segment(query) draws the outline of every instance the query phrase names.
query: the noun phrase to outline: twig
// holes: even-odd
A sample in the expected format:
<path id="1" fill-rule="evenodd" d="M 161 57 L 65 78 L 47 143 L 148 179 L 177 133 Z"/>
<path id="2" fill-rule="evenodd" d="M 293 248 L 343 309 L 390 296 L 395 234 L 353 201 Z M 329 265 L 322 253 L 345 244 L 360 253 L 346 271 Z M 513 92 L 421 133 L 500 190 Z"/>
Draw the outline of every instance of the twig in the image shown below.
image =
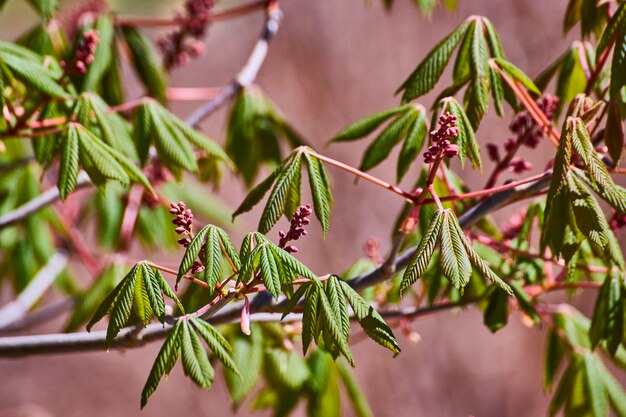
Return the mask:
<path id="1" fill-rule="evenodd" d="M 282 13 L 278 6 L 278 2 L 274 0 L 270 0 L 267 4 L 266 13 L 266 20 L 262 32 L 245 65 L 230 84 L 224 87 L 220 92 L 218 96 L 198 108 L 187 120 L 188 124 L 195 126 L 225 103 L 240 90 L 252 84 L 265 60 L 268 50 L 269 43 L 279 30 L 280 23 L 282 19 Z"/>
<path id="2" fill-rule="evenodd" d="M 18 222 L 34 213 L 59 200 L 60 196 L 59 191 L 57 187 L 53 187 L 21 206 L 1 217 L 0 218 L 0 229 L 2 229 Z M 78 176 L 77 180 L 76 189 L 84 188 L 84 187 L 93 185 L 85 172 L 81 172 Z"/>
<path id="3" fill-rule="evenodd" d="M 48 289 L 67 265 L 67 256 L 61 252 L 55 252 L 49 259 L 45 266 L 42 267 L 25 289 L 21 292 L 17 298 L 0 309 L 0 330 L 4 329 L 22 318 L 43 295 Z"/>
<path id="4" fill-rule="evenodd" d="M 276 0 L 270 0 L 267 7 L 267 14 L 262 33 L 246 64 L 232 83 L 223 88 L 219 95 L 199 108 L 184 121 L 190 125 L 195 126 L 202 120 L 223 105 L 242 88 L 253 82 L 265 59 L 269 43 L 278 30 L 282 15 Z M 0 229 L 18 222 L 39 210 L 60 199 L 58 188 L 54 187 L 13 211 L 0 218 Z M 80 173 L 76 189 L 93 185 L 85 173 Z M 66 122 L 64 117 L 61 123 Z"/>
<path id="5" fill-rule="evenodd" d="M 119 26 L 137 26 L 147 28 L 152 28 L 173 26 L 177 26 L 185 23 L 185 18 L 179 18 L 168 19 L 162 18 L 153 18 L 149 19 L 141 18 L 127 18 L 119 17 L 115 19 L 115 24 Z M 268 1 L 266 0 L 258 0 L 253 2 L 252 2 L 217 12 L 211 14 L 211 22 L 223 21 L 242 16 L 255 11 L 262 9 Z"/>

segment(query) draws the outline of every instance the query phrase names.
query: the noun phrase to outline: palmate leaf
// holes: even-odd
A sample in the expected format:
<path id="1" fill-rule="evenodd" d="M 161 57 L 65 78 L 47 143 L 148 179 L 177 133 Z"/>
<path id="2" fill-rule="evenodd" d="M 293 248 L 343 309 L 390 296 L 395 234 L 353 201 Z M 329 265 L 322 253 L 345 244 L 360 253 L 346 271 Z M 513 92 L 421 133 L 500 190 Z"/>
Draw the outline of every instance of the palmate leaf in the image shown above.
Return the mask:
<path id="1" fill-rule="evenodd" d="M 243 335 L 241 332 L 234 332 L 235 336 L 230 339 L 233 353 L 232 358 L 240 374 L 234 372 L 227 369 L 224 370 L 224 376 L 229 393 L 235 407 L 242 403 L 249 393 L 254 389 L 262 375 L 264 356 L 263 331 L 258 326 L 253 324 L 250 336 Z"/>
<path id="2" fill-rule="evenodd" d="M 624 149 L 624 140 L 625 136 L 619 106 L 614 102 L 610 102 L 608 105 L 606 123 L 604 137 L 604 142 L 608 148 L 608 152 L 612 160 L 614 166 L 618 166 L 622 157 Z"/>
<path id="3" fill-rule="evenodd" d="M 132 310 L 142 320 L 144 327 L 148 322 L 153 312 L 159 321 L 163 323 L 165 311 L 162 292 L 175 301 L 181 311 L 184 309 L 159 272 L 154 270 L 148 263 L 144 262 L 135 265 L 100 305 L 87 326 L 89 332 L 93 325 L 102 319 L 106 314 L 110 314 L 110 319 L 107 331 L 106 343 L 108 347 L 121 329 L 130 323 Z"/>
<path id="4" fill-rule="evenodd" d="M 343 142 L 359 140 L 369 135 L 386 121 L 392 117 L 405 112 L 407 108 L 406 106 L 399 107 L 383 111 L 359 120 L 351 124 L 343 129 L 330 140 L 332 142 Z"/>
<path id="5" fill-rule="evenodd" d="M 291 126 L 285 121 L 283 116 L 273 103 L 256 87 L 247 87 L 238 93 L 233 103 L 228 122 L 225 149 L 233 160 L 234 164 L 248 186 L 252 184 L 263 162 L 278 164 L 282 158 L 280 147 L 280 140 L 284 138 L 292 148 L 303 145 L 304 142 Z"/>
<path id="6" fill-rule="evenodd" d="M 513 64 L 506 60 L 501 58 L 495 58 L 493 60 L 502 71 L 515 81 L 519 82 L 522 85 L 528 90 L 533 93 L 538 95 L 542 94 L 540 90 L 534 82 L 520 69 Z"/>
<path id="7" fill-rule="evenodd" d="M 57 9 L 59 1 L 57 0 L 27 0 L 32 6 L 45 20 L 49 20 Z"/>
<path id="8" fill-rule="evenodd" d="M 346 331 L 345 323 L 349 321 L 347 310 L 344 303 L 332 303 L 324 291 L 319 291 L 319 309 L 321 318 L 323 322 L 322 334 L 330 353 L 336 356 L 331 350 L 332 346 L 325 341 L 330 341 L 335 344 L 338 350 L 348 361 L 354 367 L 354 361 L 348 345 L 349 331 L 347 336 Z"/>
<path id="9" fill-rule="evenodd" d="M 487 109 L 490 84 L 488 58 L 488 46 L 483 23 L 483 19 L 473 21 L 468 31 L 467 37 L 471 35 L 471 41 L 469 51 L 469 68 L 471 76 L 471 80 L 465 93 L 464 101 L 466 106 L 468 117 L 474 130 L 478 129 L 479 124 Z"/>
<path id="10" fill-rule="evenodd" d="M 604 52 L 616 38 L 620 32 L 623 32 L 626 21 L 626 5 L 622 3 L 612 16 L 605 28 L 599 41 L 596 48 L 596 53 L 598 56 Z"/>
<path id="11" fill-rule="evenodd" d="M 368 147 L 365 152 L 359 169 L 366 171 L 378 165 L 388 157 L 394 147 L 404 139 L 404 143 L 398 160 L 397 171 L 398 183 L 404 177 L 410 165 L 416 158 L 423 146 L 427 133 L 425 108 L 419 104 L 408 104 L 378 113 L 360 120 L 345 128 L 334 137 L 330 142 L 341 142 L 358 140 L 367 136 L 389 119 L 393 119 L 380 133 Z"/>
<path id="12" fill-rule="evenodd" d="M 563 341 L 555 330 L 550 329 L 547 334 L 546 345 L 544 351 L 544 363 L 543 378 L 546 391 L 551 391 L 556 375 L 563 360 L 565 351 L 565 345 Z"/>
<path id="13" fill-rule="evenodd" d="M 572 133 L 566 137 L 571 138 L 573 148 L 581 157 L 588 169 L 592 180 L 596 183 L 599 188 L 606 189 L 609 193 L 615 185 L 605 165 L 600 158 L 594 147 L 584 122 L 579 118 L 568 117 L 566 124 L 566 129 Z"/>
<path id="14" fill-rule="evenodd" d="M 592 346 L 595 347 L 603 340 L 607 341 L 607 349 L 613 356 L 622 342 L 624 331 L 624 308 L 622 300 L 622 296 L 623 290 L 621 277 L 614 273 L 607 275 L 598 295 L 589 332 L 589 336 Z"/>
<path id="15" fill-rule="evenodd" d="M 448 111 L 449 112 L 457 117 L 458 134 L 455 142 L 459 149 L 459 159 L 463 168 L 467 156 L 474 167 L 482 169 L 482 162 L 480 156 L 480 149 L 476 139 L 474 129 L 470 120 L 460 104 L 453 97 L 446 97 L 440 101 L 441 108 L 444 112 Z"/>
<path id="16" fill-rule="evenodd" d="M 320 160 L 306 151 L 311 148 L 301 147 L 294 151 L 274 172 L 252 190 L 233 214 L 233 218 L 252 209 L 264 196 L 271 189 L 270 194 L 260 219 L 258 230 L 262 233 L 268 233 L 284 213 L 290 219 L 294 211 L 288 212 L 300 201 L 302 180 L 301 176 L 302 163 L 304 159 L 309 175 L 309 180 L 315 213 L 320 223 L 325 237 L 328 230 L 330 219 L 330 212 L 333 202 L 328 176 Z"/>
<path id="17" fill-rule="evenodd" d="M 621 93 L 625 85 L 626 87 L 626 75 L 624 74 L 626 67 L 626 30 L 622 29 L 618 34 L 613 52 L 613 56 L 611 65 L 610 86 L 609 90 L 611 99 L 616 100 L 621 100 Z"/>
<path id="18" fill-rule="evenodd" d="M 48 65 L 44 65 L 44 58 L 27 49 L 17 45 L 6 42 L 0 42 L 0 62 L 5 64 L 4 69 L 9 72 L 23 84 L 51 97 L 58 98 L 68 98 L 69 96 L 65 90 L 58 84 L 56 80 L 61 74 L 54 69 L 59 67 L 55 60 Z"/>
<path id="19" fill-rule="evenodd" d="M 270 230 L 284 212 L 289 190 L 293 181 L 296 181 L 296 176 L 301 176 L 302 152 L 297 152 L 292 155 L 291 159 L 284 167 L 281 173 L 277 176 L 274 187 L 270 193 L 269 197 L 259 222 L 258 231 L 264 234 Z"/>
<path id="20" fill-rule="evenodd" d="M 470 21 L 466 20 L 461 24 L 443 40 L 432 49 L 424 59 L 407 79 L 400 87 L 397 92 L 404 91 L 402 101 L 407 102 L 423 95 L 431 90 L 435 85 L 441 76 L 451 57 L 454 50 L 470 25 Z"/>
<path id="21" fill-rule="evenodd" d="M 190 271 L 195 261 L 202 255 L 203 264 L 206 270 L 202 274 L 203 280 L 209 284 L 209 291 L 213 290 L 221 278 L 221 262 L 222 258 L 226 258 L 230 264 L 236 268 L 232 271 L 235 272 L 241 267 L 239 256 L 226 232 L 214 225 L 206 225 L 195 234 L 186 250 L 179 267 L 176 283 L 176 288 L 183 276 Z M 203 246 L 205 247 L 204 253 L 200 254 Z"/>
<path id="22" fill-rule="evenodd" d="M 464 236 L 459 235 L 458 231 L 454 224 L 453 215 L 451 211 L 444 211 L 443 215 L 441 232 L 440 236 L 441 244 L 441 251 L 440 266 L 443 274 L 450 280 L 454 287 L 460 290 L 468 283 L 472 271 L 470 261 L 463 245 Z"/>
<path id="23" fill-rule="evenodd" d="M 199 386 L 205 389 L 210 388 L 214 379 L 214 370 L 209 360 L 207 352 L 202 344 L 201 339 L 205 342 L 214 355 L 223 363 L 225 367 L 236 375 L 240 374 L 231 356 L 232 348 L 228 342 L 214 327 L 193 315 L 189 315 L 178 319 L 158 354 L 142 393 L 141 400 L 141 408 L 145 406 L 149 397 L 154 393 L 163 375 L 169 374 L 179 356 L 182 356 L 183 370 L 186 375 Z"/>
<path id="24" fill-rule="evenodd" d="M 155 391 L 163 375 L 167 375 L 174 366 L 180 354 L 180 348 L 182 341 L 182 329 L 185 322 L 182 320 L 178 320 L 162 346 L 155 360 L 141 395 L 141 408 L 145 407 L 148 399 Z"/>
<path id="25" fill-rule="evenodd" d="M 411 259 L 404 273 L 400 286 L 401 293 L 411 286 L 423 275 L 429 264 L 440 236 L 443 218 L 443 211 L 437 211 L 431 220 L 423 235 L 415 253 Z"/>
<path id="26" fill-rule="evenodd" d="M 387 126 L 373 142 L 369 145 L 364 154 L 359 169 L 363 171 L 367 171 L 376 166 L 388 157 L 393 147 L 397 145 L 407 133 L 410 128 L 416 121 L 420 111 L 412 106 L 408 106 L 407 110 Z"/>
<path id="27" fill-rule="evenodd" d="M 302 342 L 303 352 L 305 355 L 311 343 L 317 339 L 319 325 L 317 321 L 321 320 L 320 315 L 319 299 L 322 292 L 319 284 L 312 282 L 302 286 L 307 288 L 304 297 L 304 306 L 302 324 Z"/>
<path id="28" fill-rule="evenodd" d="M 222 149 L 208 138 L 192 128 L 166 109 L 154 99 L 144 99 L 142 104 L 135 113 L 134 126 L 134 136 L 141 162 L 145 164 L 147 160 L 150 144 L 154 144 L 160 161 L 176 174 L 182 169 L 192 172 L 196 172 L 198 168 L 196 158 L 193 151 L 195 147 L 207 153 L 212 157 L 222 161 L 229 162 L 228 158 Z"/>
<path id="29" fill-rule="evenodd" d="M 129 159 L 99 139 L 83 126 L 77 123 L 71 122 L 64 129 L 61 135 L 62 145 L 60 170 L 58 180 L 58 187 L 63 200 L 75 188 L 78 171 L 78 161 L 94 182 L 100 186 L 108 179 L 116 180 L 127 185 L 131 180 L 139 183 L 153 193 L 153 189 L 145 176 Z"/>
<path id="30" fill-rule="evenodd" d="M 155 50 L 154 45 L 146 35 L 135 27 L 129 26 L 124 26 L 121 31 L 125 42 L 130 52 L 133 66 L 135 71 L 150 95 L 163 104 L 166 100 L 167 76 L 158 52 Z"/>
<path id="31" fill-rule="evenodd" d="M 400 348 L 396 339 L 391 329 L 377 311 L 368 303 L 353 289 L 344 281 L 338 280 L 344 295 L 347 299 L 354 313 L 357 320 L 363 329 L 370 338 L 384 347 L 392 351 L 396 355 L 400 353 Z"/>
<path id="32" fill-rule="evenodd" d="M 111 14 L 104 13 L 99 15 L 95 23 L 94 28 L 97 32 L 99 42 L 94 53 L 94 57 L 93 61 L 88 67 L 87 72 L 84 77 L 82 87 L 84 91 L 88 91 L 101 90 L 102 81 L 105 74 L 113 62 L 113 57 L 115 45 L 114 29 L 113 18 Z"/>
<path id="33" fill-rule="evenodd" d="M 70 193 L 74 190 L 77 180 L 79 168 L 79 142 L 77 130 L 68 128 L 65 135 L 63 135 L 61 153 L 59 173 L 57 181 L 57 185 L 61 199 L 65 200 Z"/>
<path id="34" fill-rule="evenodd" d="M 330 220 L 330 211 L 333 205 L 333 200 L 327 175 L 324 167 L 320 160 L 311 156 L 311 155 L 305 152 L 304 157 L 307 168 L 311 193 L 313 200 L 313 204 L 316 216 L 321 223 L 324 239 L 328 232 Z"/>

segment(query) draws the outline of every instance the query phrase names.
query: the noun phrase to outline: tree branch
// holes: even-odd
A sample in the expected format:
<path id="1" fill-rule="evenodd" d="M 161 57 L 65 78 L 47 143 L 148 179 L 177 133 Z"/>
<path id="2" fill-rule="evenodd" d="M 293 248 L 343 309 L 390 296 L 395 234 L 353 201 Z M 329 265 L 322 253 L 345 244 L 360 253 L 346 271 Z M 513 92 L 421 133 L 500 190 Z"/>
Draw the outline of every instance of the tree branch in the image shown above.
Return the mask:
<path id="1" fill-rule="evenodd" d="M 106 331 L 98 331 L 90 333 L 84 332 L 80 333 L 25 336 L 0 338 L 0 357 L 14 357 L 39 354 L 66 353 L 100 350 L 105 349 Z M 546 187 L 552 175 L 547 174 L 542 179 L 494 194 L 474 206 L 458 219 L 463 228 L 469 227 L 488 214 L 514 201 L 529 196 Z M 139 347 L 149 342 L 164 338 L 171 329 L 171 325 L 162 325 L 157 323 L 149 325 L 144 329 L 139 330 L 134 327 L 124 328 L 111 344 L 112 349 Z M 239 320 L 242 304 L 239 302 L 230 304 L 209 318 L 208 322 L 215 325 L 235 322 Z M 347 282 L 357 291 L 377 284 L 385 278 L 384 268 L 378 268 L 353 279 Z M 263 292 L 253 299 L 250 306 L 250 311 L 254 314 L 280 311 L 282 303 L 274 303 L 271 296 Z M 398 255 L 395 263 L 396 271 L 406 266 L 418 247 L 414 247 Z M 416 311 L 412 314 L 420 314 Z"/>
<path id="2" fill-rule="evenodd" d="M 195 112 L 191 114 L 187 120 L 188 124 L 195 126 L 205 118 L 227 102 L 232 97 L 242 89 L 252 84 L 256 78 L 257 75 L 266 58 L 269 44 L 278 31 L 282 17 L 282 13 L 278 6 L 278 1 L 274 0 L 269 0 L 266 10 L 266 20 L 260 36 L 249 57 L 245 65 L 230 84 L 222 88 L 218 95 L 214 98 L 198 108 Z"/>
<path id="3" fill-rule="evenodd" d="M 185 120 L 188 125 L 195 126 L 212 113 L 222 106 L 241 89 L 253 83 L 267 55 L 269 43 L 278 31 L 282 15 L 276 0 L 270 0 L 267 4 L 265 22 L 260 36 L 246 64 L 230 84 L 222 88 L 218 95 L 201 106 Z M 54 187 L 22 206 L 0 218 L 0 229 L 16 223 L 60 199 L 58 188 Z M 93 185 L 85 173 L 80 173 L 76 189 Z"/>
<path id="4" fill-rule="evenodd" d="M 0 229 L 7 227 L 20 221 L 32 214 L 55 202 L 61 198 L 57 187 L 52 187 L 40 195 L 21 206 L 1 217 L 0 218 Z M 78 189 L 93 185 L 85 172 L 81 172 L 78 177 L 76 187 Z"/>

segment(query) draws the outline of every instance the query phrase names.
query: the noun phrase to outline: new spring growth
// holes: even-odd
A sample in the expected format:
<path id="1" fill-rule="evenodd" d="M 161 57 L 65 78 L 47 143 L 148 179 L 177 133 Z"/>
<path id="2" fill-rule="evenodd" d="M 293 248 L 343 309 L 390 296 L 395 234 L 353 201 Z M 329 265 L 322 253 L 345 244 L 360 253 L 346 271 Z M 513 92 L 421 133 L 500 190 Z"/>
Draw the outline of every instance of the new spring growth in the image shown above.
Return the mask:
<path id="1" fill-rule="evenodd" d="M 303 228 L 310 223 L 310 219 L 308 218 L 312 213 L 312 209 L 310 203 L 299 207 L 294 213 L 291 222 L 289 231 L 286 233 L 282 230 L 279 231 L 280 242 L 278 246 L 286 251 L 290 253 L 294 253 L 298 252 L 298 248 L 292 245 L 286 245 L 291 241 L 296 241 L 300 239 L 300 237 L 307 235 L 307 231 Z"/>
<path id="2" fill-rule="evenodd" d="M 456 138 L 458 134 L 458 129 L 456 126 L 457 117 L 447 112 L 439 117 L 439 128 L 430 132 L 431 140 L 432 144 L 424 154 L 423 153 L 425 163 L 429 164 L 441 158 L 451 158 L 458 155 L 459 151 L 457 145 L 451 144 L 450 140 Z"/>
<path id="3" fill-rule="evenodd" d="M 179 245 L 187 248 L 191 242 L 193 221 L 193 214 L 190 209 L 187 209 L 184 202 L 170 203 L 170 213 L 176 216 L 171 222 L 176 226 L 176 233 L 184 236 L 177 241 Z M 195 261 L 191 269 L 191 274 L 196 274 L 204 270 L 205 268 L 203 264 L 204 260 L 205 244 L 203 244 L 200 250 L 200 261 Z"/>
<path id="4" fill-rule="evenodd" d="M 502 159 L 498 146 L 493 143 L 487 143 L 487 152 L 490 159 L 496 163 L 504 165 L 502 169 L 507 169 L 519 174 L 532 169 L 532 165 L 521 158 L 512 156 L 520 146 L 526 146 L 532 149 L 536 148 L 541 141 L 545 136 L 545 132 L 525 110 L 516 114 L 514 119 L 509 126 L 509 130 L 516 136 L 506 139 L 503 146 L 506 156 Z M 536 101 L 537 105 L 549 121 L 553 121 L 558 105 L 558 97 L 551 96 L 550 94 L 545 94 Z"/>
<path id="5" fill-rule="evenodd" d="M 61 65 L 65 70 L 66 72 L 75 73 L 82 75 L 86 74 L 88 67 L 94 60 L 94 54 L 99 43 L 98 30 L 92 29 L 83 33 L 77 45 L 75 53 L 70 65 L 65 61 L 61 61 Z"/>
<path id="6" fill-rule="evenodd" d="M 202 39 L 206 33 L 207 28 L 211 21 L 211 10 L 215 4 L 215 0 L 187 0 L 185 3 L 185 15 L 181 15 L 177 16 L 182 23 L 179 29 L 167 35 L 159 40 L 158 44 L 163 53 L 164 62 L 165 68 L 171 68 L 186 65 L 193 58 L 200 56 L 204 50 L 204 43 Z"/>
<path id="7" fill-rule="evenodd" d="M 170 203 L 170 213 L 176 216 L 171 222 L 176 226 L 175 232 L 178 234 L 186 236 L 178 239 L 178 244 L 186 248 L 190 243 L 190 238 L 193 222 L 193 215 L 190 209 L 186 209 L 184 202 L 180 201 L 179 203 Z"/>

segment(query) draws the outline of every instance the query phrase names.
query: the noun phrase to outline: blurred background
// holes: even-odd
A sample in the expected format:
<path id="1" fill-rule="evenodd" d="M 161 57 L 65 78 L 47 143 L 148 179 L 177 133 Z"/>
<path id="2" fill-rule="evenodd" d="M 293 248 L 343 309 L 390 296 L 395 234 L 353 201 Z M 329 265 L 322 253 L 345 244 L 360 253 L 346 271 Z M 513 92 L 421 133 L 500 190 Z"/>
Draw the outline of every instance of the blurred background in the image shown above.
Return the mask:
<path id="1" fill-rule="evenodd" d="M 577 35 L 577 29 L 564 37 L 561 23 L 567 0 L 460 0 L 456 12 L 437 8 L 431 18 L 424 17 L 410 0 L 397 0 L 390 14 L 375 0 L 369 7 L 361 0 L 283 0 L 284 22 L 256 82 L 314 148 L 341 161 L 357 166 L 368 141 L 325 147 L 325 142 L 345 125 L 367 115 L 399 104 L 393 93 L 431 48 L 470 14 L 486 15 L 495 25 L 509 60 L 534 77 L 561 53 Z M 549 397 L 543 392 L 541 379 L 544 332 L 523 325 L 518 314 L 513 315 L 508 326 L 494 335 L 484 327 L 480 311 L 471 308 L 458 312 L 444 312 L 412 323 L 422 340 L 416 345 L 398 334 L 403 352 L 396 358 L 375 343 L 358 343 L 353 347 L 357 374 L 376 416 L 545 416 Z M 29 416 L 166 416 L 181 415 L 250 416 L 248 403 L 233 411 L 222 379 L 218 378 L 211 392 L 202 391 L 183 376 L 180 367 L 176 367 L 167 382 L 163 382 L 143 412 L 139 412 L 139 395 L 158 349 L 158 343 L 136 350 L 45 356 L 0 361 L 0 417 Z M 336 204 L 331 217 L 331 230 L 325 243 L 316 226 L 299 244 L 300 258 L 318 273 L 342 272 L 361 256 L 364 243 L 371 237 L 379 238 L 382 252 L 388 251 L 390 230 L 402 200 L 362 181 L 355 185 L 351 176 L 330 168 Z M 215 87 L 227 84 L 246 60 L 262 25 L 262 12 L 215 24 L 210 28 L 204 55 L 170 74 L 172 87 Z M 0 15 L 0 39 L 12 40 L 36 20 L 34 13 L 20 0 L 9 0 Z M 181 2 L 161 0 L 111 1 L 122 16 L 171 16 Z M 499 119 L 490 112 L 478 131 L 479 143 L 502 143 L 507 137 L 510 118 Z M 231 207 L 240 203 L 247 190 L 231 175 L 226 174 L 221 188 L 214 192 Z M 228 108 L 222 109 L 201 125 L 208 135 L 222 142 Z M 522 154 L 536 166 L 530 174 L 541 171 L 553 150 L 546 144 Z M 254 229 L 261 207 L 241 218 L 230 229 L 239 240 L 246 231 Z M 392 182 L 395 175 L 395 152 L 387 161 L 371 173 Z M 461 174 L 471 189 L 484 186 L 485 177 L 467 167 Z M 198 103 L 172 103 L 171 108 L 182 117 L 189 115 Z M 43 334 L 60 330 L 65 317 L 30 331 Z M 152 260 L 175 262 L 183 253 L 150 252 Z M 420 167 L 417 163 L 403 185 L 409 189 Z M 515 211 L 510 208 L 496 214 L 496 220 L 505 221 Z M 218 8 L 226 8 L 238 2 L 220 0 Z M 419 100 L 429 108 L 434 94 Z M 64 1 L 63 8 L 71 8 L 81 1 Z M 590 307 L 584 300 L 576 304 L 585 310 Z M 353 415 L 349 406 L 344 405 L 345 415 Z M 0 300 L 11 297 L 5 290 Z M 269 236 L 276 238 L 277 227 Z"/>

